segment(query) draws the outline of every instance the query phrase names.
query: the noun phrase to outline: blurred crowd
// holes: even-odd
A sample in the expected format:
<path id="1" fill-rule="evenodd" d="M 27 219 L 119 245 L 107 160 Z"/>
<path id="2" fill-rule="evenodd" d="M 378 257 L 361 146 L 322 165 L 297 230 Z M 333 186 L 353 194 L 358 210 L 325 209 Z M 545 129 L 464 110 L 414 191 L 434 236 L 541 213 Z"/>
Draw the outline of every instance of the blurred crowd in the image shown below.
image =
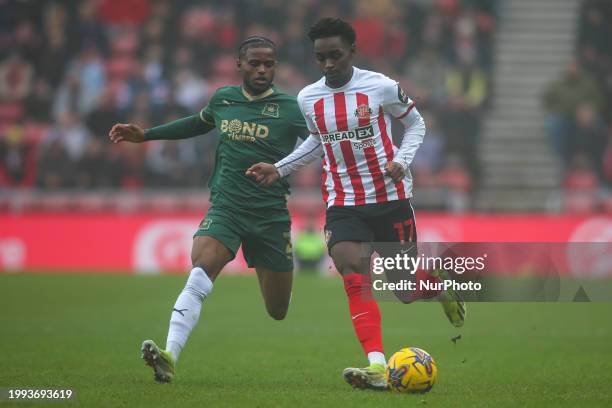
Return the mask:
<path id="1" fill-rule="evenodd" d="M 612 24 L 612 3 L 607 0 L 582 0 L 581 6 L 575 57 L 570 63 L 562 77 L 551 83 L 544 93 L 544 103 L 547 113 L 547 129 L 552 143 L 561 159 L 565 171 L 564 184 L 566 198 L 565 205 L 567 210 L 576 211 L 591 211 L 596 210 L 607 202 L 604 198 L 609 196 L 612 185 L 612 106 Z"/>
<path id="2" fill-rule="evenodd" d="M 421 187 L 437 187 L 464 192 L 470 191 L 478 174 L 478 159 L 475 152 L 482 110 L 487 107 L 497 9 L 495 0 L 361 0 L 353 1 L 297 0 L 289 2 L 278 0 L 94 0 L 72 1 L 48 0 L 0 1 L 0 188 L 73 189 L 203 188 L 214 165 L 215 134 L 178 142 L 157 141 L 145 145 L 109 144 L 107 134 L 113 123 L 128 122 L 149 127 L 200 111 L 218 86 L 241 83 L 235 65 L 237 43 L 253 33 L 270 37 L 278 44 L 280 63 L 276 84 L 291 95 L 320 77 L 306 33 L 312 23 L 323 16 L 339 16 L 352 22 L 358 34 L 358 66 L 377 70 L 399 80 L 425 117 L 429 131 L 413 165 L 416 181 Z M 301 188 L 319 188 L 319 164 L 299 174 L 294 183 Z M 609 55 L 607 44 L 600 41 L 584 54 Z M 584 30 L 583 41 L 590 44 L 598 25 L 594 23 Z M 606 30 L 609 22 L 599 24 Z"/>

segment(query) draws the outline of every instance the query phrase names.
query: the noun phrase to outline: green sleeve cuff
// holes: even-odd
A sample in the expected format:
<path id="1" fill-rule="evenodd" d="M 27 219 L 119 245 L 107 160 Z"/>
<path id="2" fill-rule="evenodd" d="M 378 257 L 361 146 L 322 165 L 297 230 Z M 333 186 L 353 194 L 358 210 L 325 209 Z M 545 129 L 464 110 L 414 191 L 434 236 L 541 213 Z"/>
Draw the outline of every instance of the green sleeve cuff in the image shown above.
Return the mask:
<path id="1" fill-rule="evenodd" d="M 193 115 L 188 117 L 183 118 L 158 126 L 145 130 L 144 135 L 146 140 L 179 140 L 194 137 L 208 132 L 214 128 L 214 125 L 203 121 L 200 115 Z"/>

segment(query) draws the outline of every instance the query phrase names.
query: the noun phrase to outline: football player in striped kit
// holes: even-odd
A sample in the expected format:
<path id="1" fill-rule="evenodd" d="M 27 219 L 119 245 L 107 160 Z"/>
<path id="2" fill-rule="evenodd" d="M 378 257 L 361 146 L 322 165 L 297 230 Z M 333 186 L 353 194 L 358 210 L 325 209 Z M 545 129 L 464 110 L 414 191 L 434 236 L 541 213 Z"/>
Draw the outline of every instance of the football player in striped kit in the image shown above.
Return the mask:
<path id="1" fill-rule="evenodd" d="M 322 191 L 327 205 L 325 232 L 330 254 L 344 281 L 353 326 L 370 365 L 364 368 L 346 368 L 343 373 L 345 380 L 354 387 L 382 390 L 387 388 L 385 373 L 386 360 L 381 337 L 381 318 L 378 306 L 371 293 L 371 279 L 361 259 L 361 245 L 365 242 L 416 242 L 417 236 L 414 212 L 409 199 L 412 195 L 412 177 L 408 168 L 425 134 L 425 124 L 414 103 L 395 81 L 382 74 L 353 67 L 352 62 L 355 51 L 356 34 L 350 24 L 339 19 L 325 18 L 314 24 L 308 35 L 313 42 L 316 61 L 325 74 L 320 80 L 304 88 L 298 95 L 297 100 L 311 135 L 295 151 L 275 164 L 258 163 L 246 171 L 263 186 L 268 186 L 323 155 Z M 452 324 L 458 327 L 464 324 L 465 305 L 455 292 L 424 293 L 418 290 L 408 294 L 399 294 L 398 298 L 407 303 L 422 298 L 437 296 Z M 391 137 L 391 117 L 399 119 L 405 128 L 401 146 L 394 146 Z M 435 280 L 439 278 L 417 270 L 416 280 Z"/>

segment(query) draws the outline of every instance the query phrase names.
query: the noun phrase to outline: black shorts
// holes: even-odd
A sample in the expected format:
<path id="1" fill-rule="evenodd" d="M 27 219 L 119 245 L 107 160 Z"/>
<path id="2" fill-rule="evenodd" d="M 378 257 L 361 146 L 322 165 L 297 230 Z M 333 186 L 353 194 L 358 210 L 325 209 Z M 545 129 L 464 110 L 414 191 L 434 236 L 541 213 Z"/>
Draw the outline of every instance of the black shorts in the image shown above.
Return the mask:
<path id="1" fill-rule="evenodd" d="M 413 209 L 408 199 L 355 206 L 332 206 L 327 209 L 326 216 L 325 235 L 329 252 L 336 243 L 344 241 L 361 242 L 396 242 L 400 243 L 417 242 L 417 232 Z"/>

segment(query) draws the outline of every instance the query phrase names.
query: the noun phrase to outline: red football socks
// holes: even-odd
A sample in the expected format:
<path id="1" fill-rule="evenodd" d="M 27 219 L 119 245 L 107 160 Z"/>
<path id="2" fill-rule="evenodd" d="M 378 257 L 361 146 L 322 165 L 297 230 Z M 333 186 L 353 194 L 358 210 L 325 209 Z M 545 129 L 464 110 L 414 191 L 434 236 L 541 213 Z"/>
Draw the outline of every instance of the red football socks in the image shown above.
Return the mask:
<path id="1" fill-rule="evenodd" d="M 381 315 L 378 306 L 371 293 L 371 281 L 369 275 L 358 274 L 354 273 L 343 276 L 345 290 L 348 297 L 349 307 L 352 321 L 356 335 L 361 344 L 366 355 L 371 352 L 384 352 L 383 348 L 381 332 Z"/>
<path id="2" fill-rule="evenodd" d="M 421 299 L 427 299 L 432 298 L 440 294 L 441 290 L 433 290 L 421 289 L 421 281 L 426 281 L 430 283 L 430 284 L 440 282 L 440 279 L 437 278 L 430 275 L 426 272 L 422 270 L 417 270 L 415 278 L 416 284 L 416 289 L 412 292 L 411 297 L 411 301 L 415 301 Z"/>

